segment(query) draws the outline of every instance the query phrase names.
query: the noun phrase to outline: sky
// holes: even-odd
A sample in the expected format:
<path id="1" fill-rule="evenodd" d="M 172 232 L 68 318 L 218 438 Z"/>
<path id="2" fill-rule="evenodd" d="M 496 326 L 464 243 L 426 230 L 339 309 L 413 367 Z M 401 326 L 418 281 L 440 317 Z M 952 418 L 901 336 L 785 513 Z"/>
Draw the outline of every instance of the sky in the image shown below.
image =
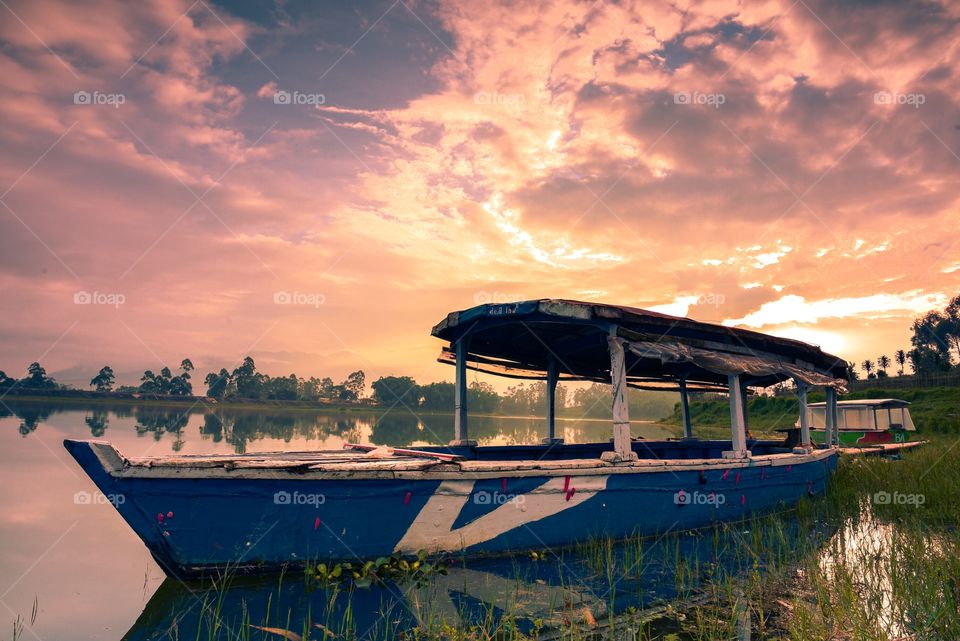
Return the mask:
<path id="1" fill-rule="evenodd" d="M 341 377 L 358 368 L 370 377 L 403 373 L 423 382 L 452 379 L 429 329 L 449 312 L 483 303 L 542 298 L 567 298 L 630 305 L 807 340 L 854 362 L 909 347 L 910 321 L 960 292 L 960 93 L 957 3 L 770 1 L 508 3 L 391 1 L 366 3 L 159 1 L 138 3 L 2 0 L 0 25 L 0 369 L 19 377 L 35 359 L 62 380 L 80 383 L 109 363 L 124 383 L 189 356 L 201 372 L 235 366 L 249 353 L 266 373 Z"/>

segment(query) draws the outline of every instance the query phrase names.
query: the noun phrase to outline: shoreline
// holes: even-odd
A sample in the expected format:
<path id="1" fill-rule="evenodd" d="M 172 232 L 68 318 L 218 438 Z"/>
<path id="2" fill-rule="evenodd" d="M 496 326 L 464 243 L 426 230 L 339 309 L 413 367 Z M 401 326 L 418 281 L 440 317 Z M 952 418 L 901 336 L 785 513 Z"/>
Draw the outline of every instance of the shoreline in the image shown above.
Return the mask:
<path id="1" fill-rule="evenodd" d="M 25 403 L 39 403 L 55 405 L 101 405 L 109 407 L 131 407 L 144 406 L 175 409 L 181 408 L 202 413 L 223 409 L 352 414 L 356 413 L 379 414 L 388 414 L 395 411 L 408 411 L 416 416 L 454 415 L 452 411 L 421 409 L 413 412 L 402 405 L 392 407 L 300 401 L 243 399 L 234 400 L 192 396 L 183 398 L 131 397 L 121 397 L 99 394 L 95 392 L 79 391 L 77 395 L 67 394 L 48 395 L 41 393 L 24 395 L 11 393 L 0 399 Z M 525 420 L 546 420 L 543 415 L 509 415 L 485 413 L 471 413 L 470 417 Z M 610 418 L 578 416 L 573 411 L 571 416 L 556 415 L 555 420 L 559 422 L 611 422 Z M 663 422 L 664 418 L 635 418 L 632 423 L 657 424 Z"/>

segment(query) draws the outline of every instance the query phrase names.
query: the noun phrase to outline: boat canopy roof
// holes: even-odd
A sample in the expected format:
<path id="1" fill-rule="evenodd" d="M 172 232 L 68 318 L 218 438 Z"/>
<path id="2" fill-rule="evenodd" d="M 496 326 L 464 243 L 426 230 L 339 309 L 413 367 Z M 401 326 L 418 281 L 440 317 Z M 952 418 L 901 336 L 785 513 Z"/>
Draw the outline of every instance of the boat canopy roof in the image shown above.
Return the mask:
<path id="1" fill-rule="evenodd" d="M 900 399 L 855 399 L 849 400 L 837 401 L 838 408 L 864 408 L 868 407 L 877 409 L 896 408 L 907 407 L 911 403 Z M 825 407 L 825 402 L 809 403 L 809 407 Z"/>
<path id="2" fill-rule="evenodd" d="M 569 300 L 543 299 L 503 304 L 486 304 L 451 313 L 433 328 L 432 334 L 451 343 L 440 353 L 440 362 L 455 364 L 455 343 L 465 341 L 467 368 L 511 378 L 542 380 L 554 362 L 560 380 L 610 382 L 609 336 L 624 342 L 628 385 L 642 389 L 676 389 L 682 379 L 690 390 L 728 390 L 728 374 L 738 374 L 747 385 L 763 387 L 794 378 L 810 384 L 842 388 L 846 382 L 846 361 L 801 341 L 635 308 Z"/>

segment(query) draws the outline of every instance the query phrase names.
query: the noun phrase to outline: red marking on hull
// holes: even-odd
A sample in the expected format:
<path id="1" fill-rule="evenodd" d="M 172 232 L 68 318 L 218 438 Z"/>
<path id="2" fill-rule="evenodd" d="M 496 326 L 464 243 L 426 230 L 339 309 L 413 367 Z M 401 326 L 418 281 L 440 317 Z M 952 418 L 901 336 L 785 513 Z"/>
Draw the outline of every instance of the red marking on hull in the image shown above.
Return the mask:
<path id="1" fill-rule="evenodd" d="M 882 444 L 894 442 L 893 434 L 889 432 L 865 432 L 863 436 L 857 440 L 857 444 Z"/>
<path id="2" fill-rule="evenodd" d="M 314 525 L 314 530 L 317 530 L 319 527 L 321 523 L 321 519 L 318 517 L 316 517 Z"/>
<path id="3" fill-rule="evenodd" d="M 407 491 L 404 498 L 404 506 L 408 505 L 411 499 L 411 492 Z"/>

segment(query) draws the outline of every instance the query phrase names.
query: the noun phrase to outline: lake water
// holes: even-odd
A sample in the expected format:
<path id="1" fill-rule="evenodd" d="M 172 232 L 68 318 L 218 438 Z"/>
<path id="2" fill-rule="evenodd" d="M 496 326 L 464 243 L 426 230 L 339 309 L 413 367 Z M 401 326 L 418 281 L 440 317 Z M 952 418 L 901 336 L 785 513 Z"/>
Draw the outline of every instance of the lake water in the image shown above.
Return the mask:
<path id="1" fill-rule="evenodd" d="M 17 614 L 28 619 L 21 638 L 43 640 L 102 639 L 139 638 L 167 638 L 158 632 L 169 624 L 178 608 L 185 611 L 183 599 L 195 604 L 194 590 L 169 582 L 138 539 L 109 504 L 97 499 L 94 485 L 62 447 L 64 438 L 99 438 L 111 441 L 125 454 L 133 456 L 160 455 L 175 452 L 186 454 L 338 449 L 346 442 L 407 446 L 447 443 L 453 436 L 453 415 L 414 416 L 405 410 L 378 417 L 372 413 L 254 411 L 223 409 L 216 413 L 147 407 L 28 403 L 6 400 L 0 406 L 0 631 L 4 641 Z M 469 435 L 484 444 L 535 443 L 545 436 L 544 419 L 471 417 Z M 510 581 L 510 568 L 464 569 L 443 579 L 471 583 L 481 595 L 501 592 L 497 586 Z M 609 421 L 559 421 L 557 431 L 569 442 L 595 442 L 610 439 Z M 564 588 L 550 588 L 548 565 L 542 564 L 535 570 L 546 574 L 529 581 L 544 594 L 528 594 L 530 613 L 550 608 L 549 602 L 575 597 Z M 229 592 L 228 603 L 264 604 L 275 584 L 269 589 L 246 585 Z M 652 423 L 634 423 L 634 434 L 650 438 L 673 436 L 674 432 Z M 304 594 L 302 583 L 292 582 L 285 597 L 293 601 L 320 597 Z M 356 602 L 388 596 L 408 604 L 410 594 L 366 592 Z M 28 623 L 35 602 L 38 610 L 34 625 Z M 652 587 L 634 587 L 641 596 Z M 426 597 L 419 590 L 415 594 L 419 604 Z M 449 602 L 447 592 L 439 602 Z"/>

